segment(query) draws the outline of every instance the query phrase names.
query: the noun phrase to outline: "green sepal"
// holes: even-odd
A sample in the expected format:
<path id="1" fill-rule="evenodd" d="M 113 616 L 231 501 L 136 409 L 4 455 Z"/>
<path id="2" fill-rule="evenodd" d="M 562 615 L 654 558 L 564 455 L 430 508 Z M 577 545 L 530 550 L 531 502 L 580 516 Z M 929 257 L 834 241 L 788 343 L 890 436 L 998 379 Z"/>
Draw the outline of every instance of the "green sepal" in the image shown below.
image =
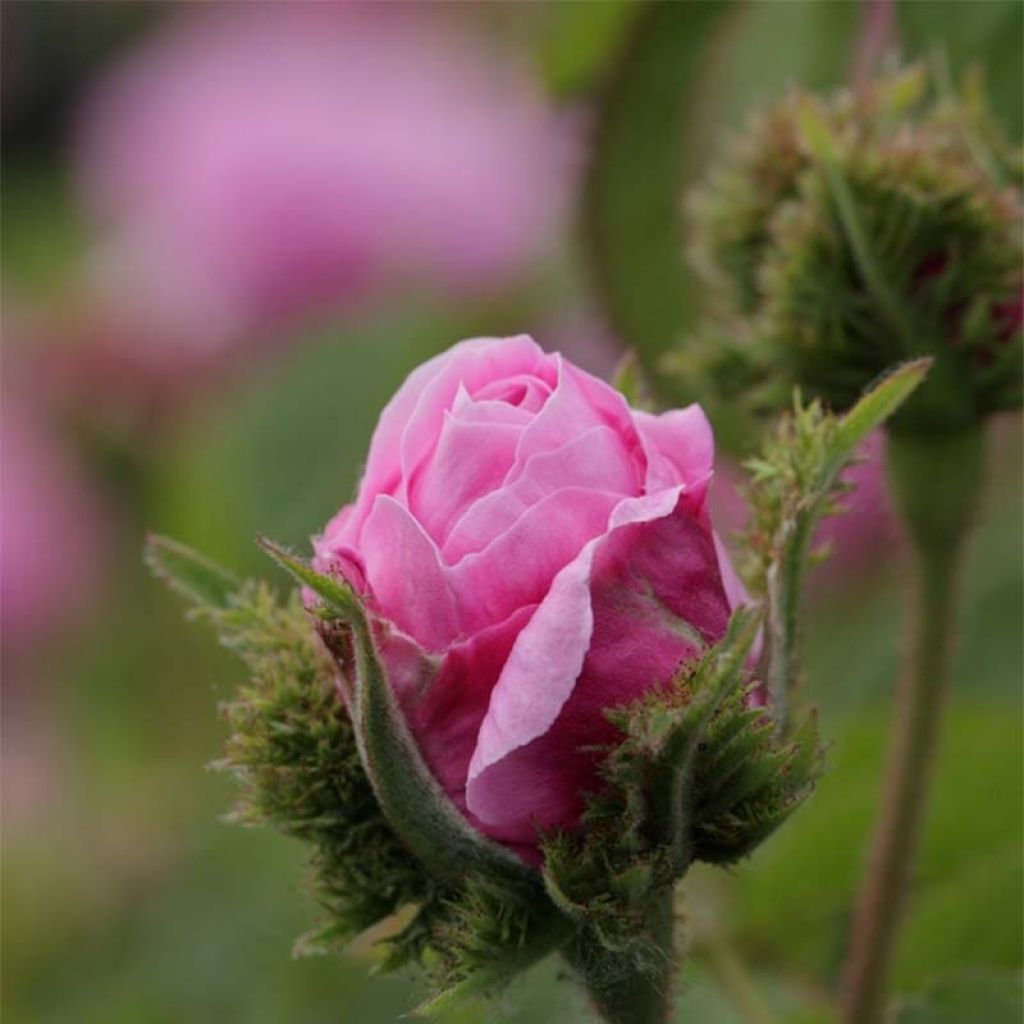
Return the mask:
<path id="1" fill-rule="evenodd" d="M 670 724 L 663 745 L 654 762 L 652 771 L 653 809 L 652 817 L 656 840 L 667 852 L 668 884 L 682 877 L 693 858 L 692 839 L 695 824 L 694 813 L 697 794 L 693 781 L 695 765 L 708 728 L 725 700 L 743 686 L 743 667 L 762 625 L 761 609 L 742 605 L 733 614 L 724 639 L 702 659 L 692 673 L 686 673 L 682 685 L 690 700 Z"/>
<path id="2" fill-rule="evenodd" d="M 326 605 L 333 617 L 341 619 L 348 625 L 355 625 L 365 620 L 360 601 L 350 587 L 333 577 L 317 572 L 307 563 L 265 536 L 258 534 L 255 540 L 258 546 L 301 584 L 312 589 Z"/>
<path id="3" fill-rule="evenodd" d="M 539 899 L 527 890 L 514 891 L 475 875 L 444 906 L 430 943 L 437 956 L 431 973 L 437 993 L 417 1008 L 415 1015 L 431 1016 L 464 999 L 487 994 L 503 987 L 524 971 L 573 940 L 578 930 L 577 924 L 562 914 L 541 894 Z"/>
<path id="4" fill-rule="evenodd" d="M 428 904 L 436 899 L 436 885 L 396 835 L 381 812 L 359 756 L 353 724 L 337 692 L 332 663 L 312 628 L 297 591 L 283 602 L 263 583 L 243 581 L 180 543 L 155 536 L 147 541 L 146 560 L 155 573 L 192 603 L 192 614 L 210 624 L 223 644 L 243 659 L 250 677 L 221 708 L 229 729 L 223 757 L 212 766 L 235 777 L 240 792 L 228 821 L 246 826 L 267 825 L 308 844 L 310 855 L 309 889 L 326 914 L 323 924 L 297 940 L 294 953 L 301 955 L 336 949 L 407 904 Z"/>
<path id="5" fill-rule="evenodd" d="M 174 590 L 199 607 L 226 608 L 242 586 L 241 581 L 230 572 L 185 545 L 166 537 L 152 533 L 147 536 L 144 549 L 144 561 L 154 574 Z"/>
<path id="6" fill-rule="evenodd" d="M 725 638 L 694 665 L 689 666 L 668 686 L 608 715 L 620 730 L 623 739 L 609 751 L 601 770 L 603 790 L 591 796 L 579 833 L 550 835 L 543 840 L 545 886 L 550 900 L 568 917 L 576 921 L 588 937 L 583 945 L 615 954 L 630 973 L 657 974 L 660 948 L 649 927 L 653 906 L 671 898 L 671 890 L 693 861 L 698 824 L 694 816 L 699 795 L 693 783 L 706 752 L 705 735 L 732 694 L 745 694 L 748 677 L 745 663 L 762 622 L 758 607 L 744 607 L 735 611 Z"/>
<path id="7" fill-rule="evenodd" d="M 876 430 L 889 420 L 922 384 L 930 371 L 934 361 L 929 357 L 923 357 L 895 367 L 879 378 L 841 418 L 822 467 L 820 489 L 824 489 L 833 483 L 841 471 L 855 458 L 858 447 Z"/>
<path id="8" fill-rule="evenodd" d="M 704 753 L 695 766 L 693 785 L 696 803 L 693 812 L 693 860 L 716 864 L 731 864 L 749 855 L 802 804 L 812 791 L 824 765 L 823 748 L 818 734 L 816 713 L 810 711 L 789 738 L 781 739 L 763 709 L 750 708 L 741 699 L 722 709 L 706 735 Z M 719 742 L 732 731 L 736 738 Z"/>
<path id="9" fill-rule="evenodd" d="M 539 877 L 517 856 L 472 828 L 441 788 L 425 764 L 388 682 L 376 650 L 369 619 L 357 595 L 346 584 L 318 572 L 274 543 L 260 537 L 260 546 L 280 565 L 325 601 L 321 616 L 338 619 L 351 630 L 355 673 L 352 712 L 360 754 L 382 810 L 396 832 L 436 879 L 456 885 L 472 873 L 512 886 L 526 885 L 540 892 Z"/>

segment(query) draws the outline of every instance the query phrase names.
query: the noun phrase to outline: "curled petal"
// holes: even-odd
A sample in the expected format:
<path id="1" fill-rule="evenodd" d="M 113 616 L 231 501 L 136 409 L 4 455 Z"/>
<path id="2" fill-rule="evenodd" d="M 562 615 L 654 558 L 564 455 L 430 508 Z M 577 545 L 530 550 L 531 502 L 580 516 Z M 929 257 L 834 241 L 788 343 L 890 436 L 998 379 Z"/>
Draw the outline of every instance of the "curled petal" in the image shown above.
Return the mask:
<path id="1" fill-rule="evenodd" d="M 518 607 L 539 602 L 547 594 L 553 577 L 576 556 L 580 548 L 580 537 L 592 537 L 604 533 L 611 513 L 621 500 L 619 494 L 568 487 L 554 493 L 522 513 L 508 529 L 481 551 L 467 556 L 449 571 L 452 587 L 459 601 L 460 619 L 468 633 L 505 618 Z"/>
<path id="2" fill-rule="evenodd" d="M 647 458 L 646 491 L 652 492 L 684 483 L 690 485 L 711 473 L 714 459 L 714 442 L 711 427 L 700 405 L 692 404 L 684 409 L 672 410 L 656 415 L 641 411 L 634 411 L 633 416 L 642 439 Z"/>
<path id="3" fill-rule="evenodd" d="M 455 564 L 468 555 L 481 550 L 507 530 L 531 507 L 558 491 L 570 487 L 622 495 L 636 492 L 638 485 L 636 469 L 615 432 L 603 425 L 587 431 L 559 448 L 534 454 L 525 464 L 514 481 L 473 503 L 456 522 L 441 547 L 448 564 Z M 570 531 L 577 539 L 577 549 L 594 535 L 584 532 L 586 524 L 582 521 Z"/>
<path id="4" fill-rule="evenodd" d="M 501 484 L 514 460 L 516 447 L 523 428 L 508 423 L 464 421 L 446 412 L 439 442 L 427 468 L 411 485 L 409 493 L 409 507 L 429 535 L 437 539 L 443 537 L 449 526 L 468 506 L 478 502 Z"/>
<path id="5" fill-rule="evenodd" d="M 579 808 L 573 773 L 564 772 L 565 753 L 552 760 L 550 788 L 526 786 L 529 780 L 548 771 L 533 760 L 539 750 L 551 755 L 546 744 L 534 745 L 563 717 L 563 727 L 575 732 L 583 722 L 590 736 L 603 733 L 603 711 L 667 680 L 681 660 L 724 633 L 729 613 L 712 536 L 701 520 L 703 480 L 696 498 L 680 485 L 655 495 L 623 500 L 613 511 L 607 534 L 590 542 L 555 578 L 548 593 L 515 643 L 482 723 L 469 774 L 468 802 L 470 810 L 490 826 L 507 829 L 520 840 L 538 823 L 548 825 L 561 819 L 552 808 L 560 807 L 568 819 Z M 573 765 L 580 752 L 570 747 Z M 521 765 L 529 770 L 518 776 Z"/>

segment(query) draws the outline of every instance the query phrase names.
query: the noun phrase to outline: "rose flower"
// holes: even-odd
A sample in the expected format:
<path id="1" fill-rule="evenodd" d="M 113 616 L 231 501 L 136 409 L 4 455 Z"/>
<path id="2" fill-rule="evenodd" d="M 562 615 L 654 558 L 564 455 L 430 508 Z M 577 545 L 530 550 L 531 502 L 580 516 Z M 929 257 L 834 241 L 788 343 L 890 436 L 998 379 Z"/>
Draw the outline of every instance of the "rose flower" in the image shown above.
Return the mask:
<path id="1" fill-rule="evenodd" d="M 679 668 L 723 637 L 732 609 L 745 595 L 711 526 L 705 503 L 713 465 L 713 433 L 698 405 L 657 415 L 631 409 L 614 388 L 522 337 L 463 341 L 413 372 L 381 414 L 356 499 L 340 511 L 315 541 L 315 569 L 344 578 L 358 591 L 373 616 L 380 658 L 428 767 L 473 826 L 535 860 L 539 833 L 577 825 L 587 793 L 598 788 L 602 748 L 617 738 L 606 712 L 667 684 Z"/>

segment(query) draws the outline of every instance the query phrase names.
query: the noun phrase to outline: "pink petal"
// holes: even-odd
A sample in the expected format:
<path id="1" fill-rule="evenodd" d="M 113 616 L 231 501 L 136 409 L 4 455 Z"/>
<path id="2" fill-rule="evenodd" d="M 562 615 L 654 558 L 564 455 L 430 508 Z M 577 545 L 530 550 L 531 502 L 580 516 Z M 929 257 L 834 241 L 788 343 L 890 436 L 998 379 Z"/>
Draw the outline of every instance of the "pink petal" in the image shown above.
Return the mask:
<path id="1" fill-rule="evenodd" d="M 550 360 L 530 337 L 522 335 L 500 340 L 484 338 L 460 343 L 446 353 L 451 357 L 442 368 L 422 389 L 401 434 L 400 461 L 402 476 L 407 482 L 435 445 L 445 412 L 450 409 L 460 391 L 464 389 L 472 396 L 476 390 L 502 378 L 522 374 L 534 374 L 543 377 L 553 374 Z"/>
<path id="2" fill-rule="evenodd" d="M 510 479 L 514 479 L 533 455 L 559 448 L 596 426 L 608 426 L 617 434 L 628 452 L 642 464 L 644 459 L 641 443 L 628 406 L 622 396 L 607 384 L 555 356 L 558 374 L 557 386 L 545 405 L 524 432 L 517 455 L 517 462 Z"/>
<path id="3" fill-rule="evenodd" d="M 354 511 L 354 505 L 345 505 L 328 523 L 323 534 L 312 538 L 314 553 L 312 565 L 317 572 L 344 577 L 360 593 L 366 593 L 365 569 L 362 557 L 353 545 L 349 524 Z"/>
<path id="4" fill-rule="evenodd" d="M 593 614 L 590 598 L 590 571 L 597 547 L 602 536 L 588 542 L 574 559 L 557 573 L 532 619 L 519 636 L 492 697 L 491 705 L 482 726 L 470 770 L 470 805 L 473 801 L 474 779 L 513 750 L 546 733 L 570 695 L 583 664 L 593 628 Z M 610 529 L 628 523 L 660 518 L 672 512 L 681 489 L 643 498 L 622 500 L 615 509 Z"/>
<path id="5" fill-rule="evenodd" d="M 465 791 L 469 765 L 481 722 L 487 710 L 491 692 L 518 634 L 533 613 L 533 605 L 519 609 L 507 619 L 448 649 L 439 665 L 433 665 L 425 686 L 421 670 L 400 655 L 395 639 L 381 649 L 390 678 L 398 693 L 411 728 L 427 764 L 446 792 L 461 809 L 465 812 Z"/>
<path id="6" fill-rule="evenodd" d="M 538 412 L 544 405 L 551 393 L 551 388 L 543 381 L 532 375 L 522 375 L 507 377 L 491 382 L 476 392 L 474 397 L 480 401 L 495 401 L 534 413 Z"/>
<path id="7" fill-rule="evenodd" d="M 442 650 L 459 634 L 455 602 L 435 546 L 405 508 L 388 495 L 378 495 L 362 532 L 361 550 L 364 557 L 366 577 L 380 613 L 431 651 Z"/>
<path id="8" fill-rule="evenodd" d="M 449 570 L 449 578 L 459 601 L 460 619 L 469 633 L 505 618 L 522 605 L 538 603 L 547 593 L 553 577 L 576 556 L 587 539 L 604 533 L 611 513 L 621 499 L 621 495 L 570 487 L 556 492 L 523 512 L 508 529 L 482 550 L 466 557 Z"/>
<path id="9" fill-rule="evenodd" d="M 469 506 L 442 542 L 443 557 L 450 564 L 456 564 L 467 555 L 481 550 L 514 524 L 528 508 L 561 489 L 572 487 L 625 495 L 635 494 L 639 489 L 637 468 L 628 455 L 618 435 L 608 427 L 598 425 L 556 449 L 539 452 L 530 457 L 511 484 L 483 497 Z M 572 530 L 579 540 L 577 549 L 594 534 L 585 534 L 581 528 Z"/>
<path id="10" fill-rule="evenodd" d="M 461 386 L 452 405 L 451 414 L 462 422 L 505 423 L 524 426 L 532 419 L 532 415 L 528 410 L 499 401 L 489 401 L 471 397 L 465 387 Z"/>
<path id="11" fill-rule="evenodd" d="M 355 510 L 348 528 L 352 537 L 356 537 L 372 507 L 374 499 L 380 493 L 395 494 L 401 489 L 403 466 L 414 466 L 433 449 L 445 410 L 449 408 L 460 391 L 492 376 L 534 371 L 553 373 L 544 367 L 550 360 L 527 335 L 503 339 L 477 338 L 461 342 L 413 370 L 382 412 L 373 436 Z"/>
<path id="12" fill-rule="evenodd" d="M 700 502 L 679 488 L 622 504 L 607 535 L 593 542 L 558 578 L 519 639 L 495 688 L 470 767 L 468 805 L 497 838 L 524 843 L 540 828 L 573 827 L 582 808 L 581 793 L 596 786 L 596 752 L 581 749 L 612 740 L 614 731 L 605 718 L 605 710 L 628 702 L 669 680 L 678 666 L 721 637 L 728 622 L 729 606 L 720 577 L 713 536 L 702 521 Z"/>
<path id="13" fill-rule="evenodd" d="M 652 492 L 681 484 L 690 484 L 709 475 L 712 469 L 714 457 L 714 443 L 712 429 L 700 405 L 693 404 L 685 408 L 654 415 L 641 411 L 634 411 L 633 416 L 642 439 L 648 462 L 646 490 Z"/>
<path id="14" fill-rule="evenodd" d="M 433 456 L 410 486 L 409 508 L 430 536 L 438 540 L 444 537 L 451 524 L 467 507 L 500 486 L 513 462 L 522 428 L 511 424 L 463 421 L 446 412 L 439 442 Z"/>

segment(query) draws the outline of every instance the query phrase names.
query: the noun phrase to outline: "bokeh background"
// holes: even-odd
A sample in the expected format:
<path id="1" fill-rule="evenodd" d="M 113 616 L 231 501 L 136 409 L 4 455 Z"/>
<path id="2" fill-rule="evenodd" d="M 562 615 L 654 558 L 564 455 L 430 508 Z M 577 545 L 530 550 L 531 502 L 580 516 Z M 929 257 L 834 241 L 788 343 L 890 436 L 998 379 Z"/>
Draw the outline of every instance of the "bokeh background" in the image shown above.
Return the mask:
<path id="1" fill-rule="evenodd" d="M 301 548 L 351 493 L 379 408 L 413 365 L 466 335 L 529 332 L 596 373 L 609 374 L 621 354 L 593 258 L 586 183 L 603 103 L 647 8 L 640 2 L 388 4 L 4 3 L 2 10 L 2 497 L 0 541 L 3 659 L 3 1010 L 7 1022 L 390 1022 L 416 1002 L 416 980 L 371 979 L 372 943 L 343 958 L 291 960 L 291 942 L 317 919 L 302 886 L 303 849 L 271 832 L 245 833 L 218 820 L 232 800 L 231 781 L 206 769 L 224 738 L 216 704 L 230 695 L 241 671 L 144 571 L 139 556 L 147 529 L 174 535 L 244 573 L 271 573 L 250 542 L 257 529 Z M 685 883 L 692 945 L 679 1019 L 719 1022 L 821 1020 L 843 951 L 850 907 L 878 792 L 898 650 L 902 567 L 875 452 L 846 518 L 830 527 L 837 558 L 817 574 L 808 630 L 807 687 L 832 741 L 829 771 L 812 801 L 751 861 L 727 873 L 697 872 Z M 893 980 L 901 992 L 916 993 L 945 972 L 1019 970 L 1022 959 L 1022 505 L 1020 423 L 993 422 L 989 482 L 962 582 L 965 612 L 933 803 Z M 681 148 L 679 197 L 754 107 L 795 83 L 817 88 L 847 83 L 884 52 L 943 57 L 954 77 L 974 62 L 982 67 L 996 114 L 1010 137 L 1020 140 L 1022 6 L 1000 2 L 749 2 L 693 5 L 685 95 L 673 144 Z M 631 229 L 634 206 L 662 168 L 640 96 L 631 159 L 611 177 L 633 279 L 659 295 L 634 303 L 634 323 L 668 308 L 685 323 L 700 303 L 684 263 Z M 548 963 L 492 1004 L 453 1011 L 450 1020 L 582 1021 L 582 1008 Z M 739 514 L 723 487 L 723 516 Z"/>

